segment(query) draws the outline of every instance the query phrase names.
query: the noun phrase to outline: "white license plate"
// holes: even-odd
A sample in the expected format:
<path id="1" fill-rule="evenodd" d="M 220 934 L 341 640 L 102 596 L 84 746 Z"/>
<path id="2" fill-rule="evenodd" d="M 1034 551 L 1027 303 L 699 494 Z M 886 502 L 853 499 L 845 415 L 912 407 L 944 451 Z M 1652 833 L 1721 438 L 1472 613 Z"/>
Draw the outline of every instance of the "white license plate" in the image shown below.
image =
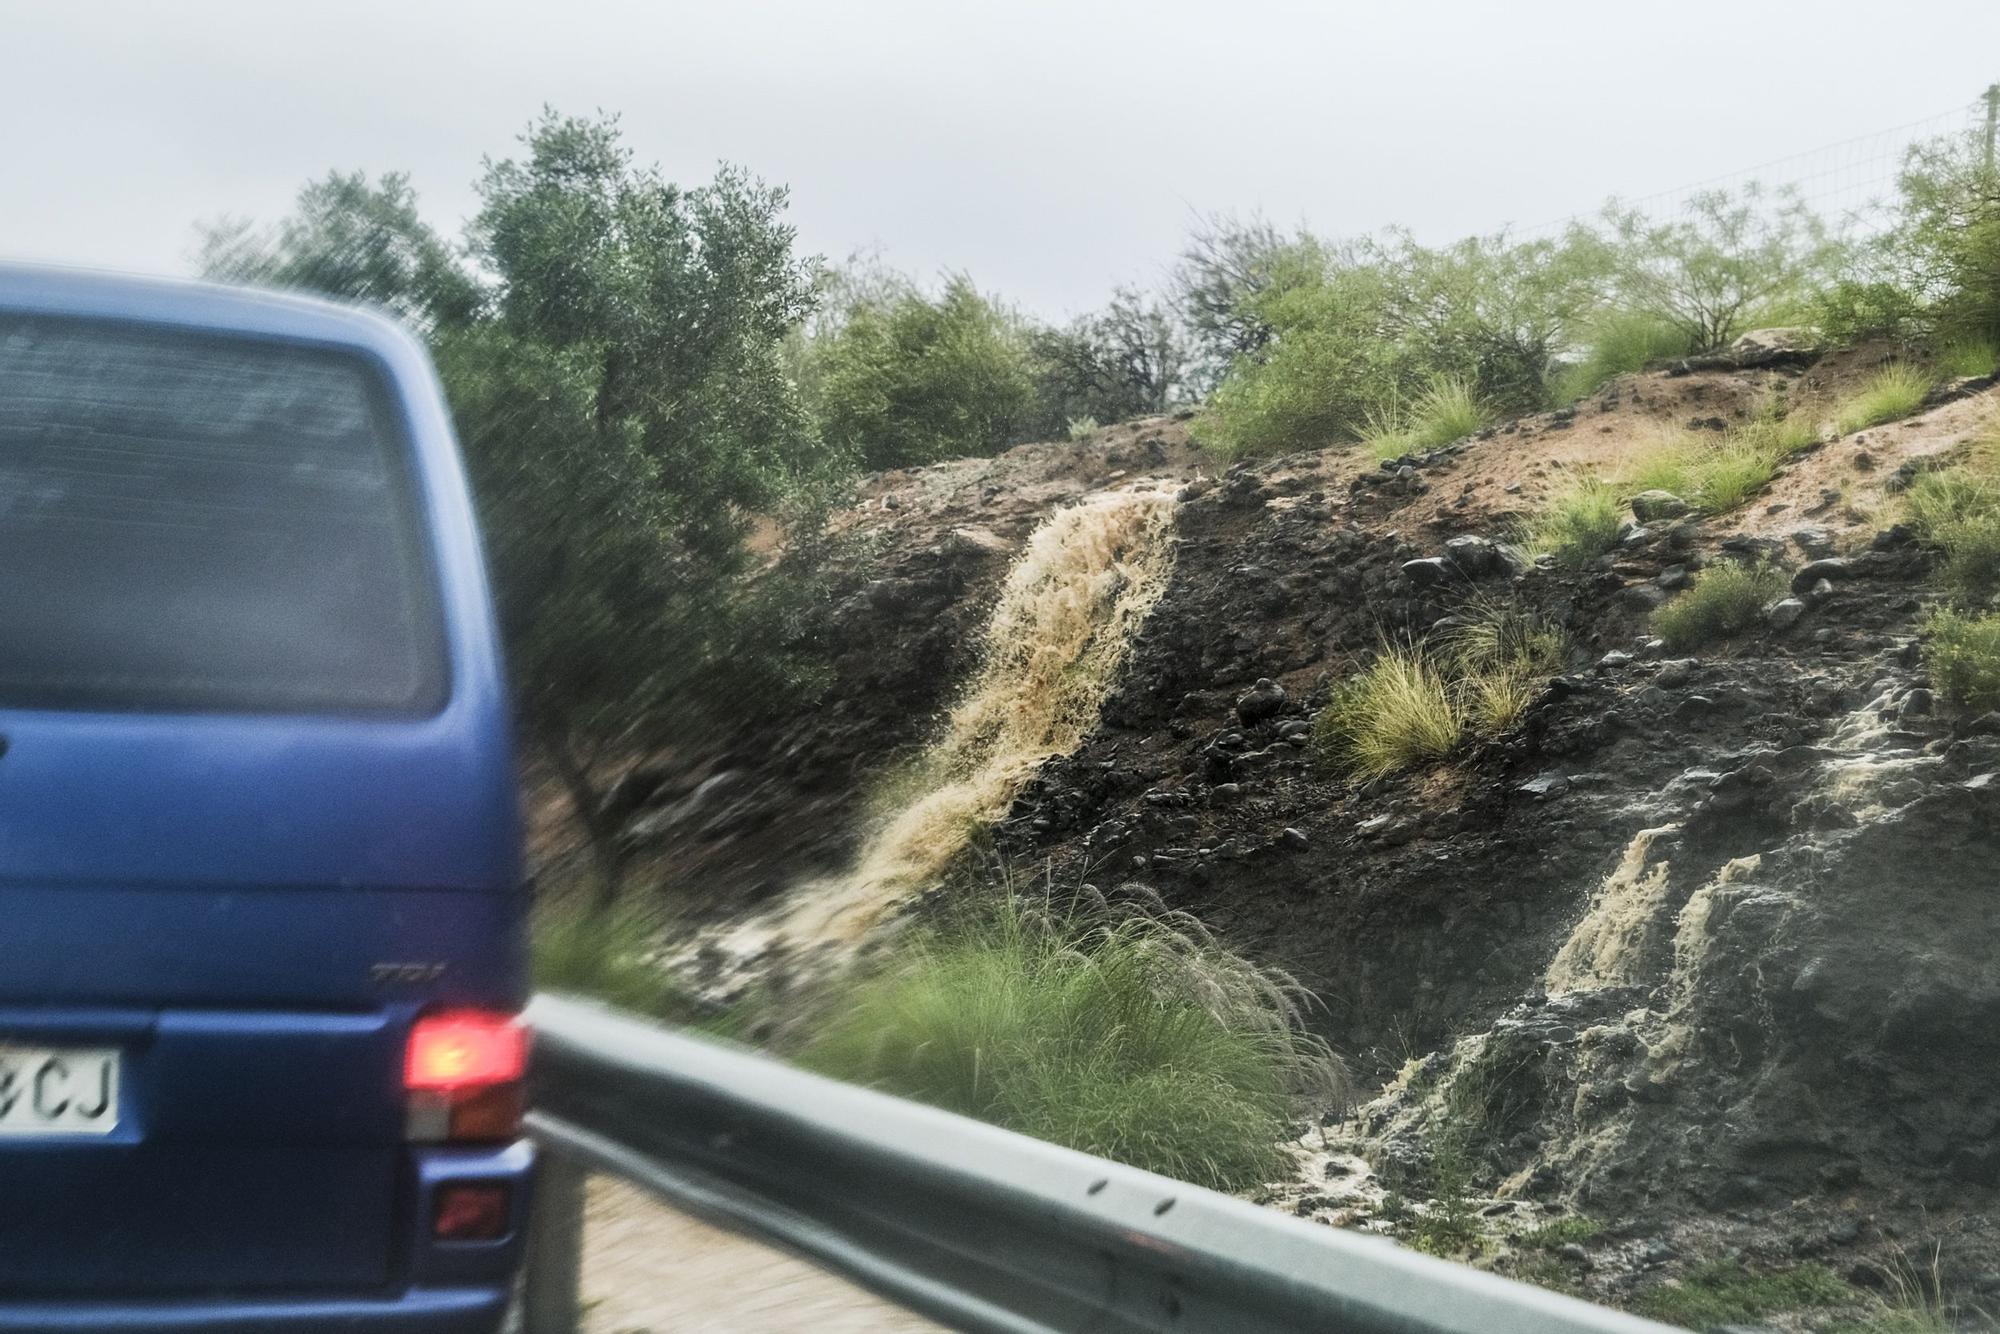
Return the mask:
<path id="1" fill-rule="evenodd" d="M 0 1137 L 108 1135 L 117 1126 L 120 1055 L 116 1048 L 38 1048 L 0 1044 Z"/>

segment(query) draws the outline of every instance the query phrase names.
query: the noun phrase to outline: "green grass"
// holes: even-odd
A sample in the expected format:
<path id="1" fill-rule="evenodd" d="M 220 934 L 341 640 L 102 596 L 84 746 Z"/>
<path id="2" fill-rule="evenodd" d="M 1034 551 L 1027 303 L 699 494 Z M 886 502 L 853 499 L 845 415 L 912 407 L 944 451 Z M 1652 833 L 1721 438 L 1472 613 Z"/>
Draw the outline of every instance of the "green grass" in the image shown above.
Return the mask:
<path id="1" fill-rule="evenodd" d="M 1687 590 L 1653 614 L 1653 627 L 1674 652 L 1697 647 L 1748 629 L 1758 622 L 1763 606 L 1787 592 L 1787 582 L 1782 572 L 1768 565 L 1727 562 L 1704 569 Z"/>
<path id="2" fill-rule="evenodd" d="M 1366 781 L 1424 761 L 1441 758 L 1456 750 L 1465 735 L 1465 723 L 1446 675 L 1420 648 L 1384 646 L 1372 666 L 1336 686 L 1332 698 L 1315 719 L 1313 736 L 1317 752 L 1328 765 L 1355 780 Z"/>
<path id="3" fill-rule="evenodd" d="M 1678 1280 L 1653 1285 L 1640 1293 L 1633 1307 L 1641 1315 L 1698 1331 L 1717 1325 L 1757 1321 L 1767 1316 L 1804 1309 L 1837 1305 L 1855 1299 L 1854 1289 L 1823 1267 L 1811 1264 L 1772 1273 L 1755 1273 L 1738 1261 L 1715 1261 L 1702 1263 Z"/>
<path id="4" fill-rule="evenodd" d="M 2000 343 L 1986 339 L 1966 339 L 1948 345 L 1940 351 L 1935 360 L 1935 367 L 1940 375 L 1947 378 L 1960 378 L 1985 376 L 2000 368 Z"/>
<path id="5" fill-rule="evenodd" d="M 1690 335 L 1660 320 L 1638 314 L 1621 312 L 1604 317 L 1591 332 L 1588 350 L 1583 359 L 1559 370 L 1550 383 L 1550 398 L 1557 404 L 1569 404 L 1595 392 L 1616 375 L 1641 370 L 1650 362 L 1688 356 L 1698 351 Z"/>
<path id="6" fill-rule="evenodd" d="M 1035 1136 L 1213 1188 L 1240 1191 L 1276 1177 L 1286 1164 L 1278 1145 L 1301 1096 L 1331 1104 L 1343 1095 L 1339 1061 L 1301 1025 L 1305 996 L 1288 977 L 1252 964 L 1219 943 L 1190 917 L 1162 912 L 1116 917 L 1106 908 L 1071 916 L 1012 899 L 1004 910 L 907 936 L 889 962 L 851 979 L 827 1008 L 832 1018 L 803 1043 L 796 1057 L 810 1068 L 990 1121 Z"/>
<path id="7" fill-rule="evenodd" d="M 1558 565 L 1571 569 L 1583 567 L 1613 547 L 1626 520 L 1626 498 L 1620 489 L 1593 478 L 1578 478 L 1566 489 L 1551 497 L 1525 525 L 1519 537 L 1520 545 L 1532 555 L 1551 555 Z"/>
<path id="8" fill-rule="evenodd" d="M 2000 708 L 2000 613 L 1972 614 L 1948 609 L 1939 611 L 1930 618 L 1924 650 L 1933 685 L 1952 703 L 1978 713 Z"/>
<path id="9" fill-rule="evenodd" d="M 1489 422 L 1489 415 L 1465 381 L 1448 377 L 1436 380 L 1405 410 L 1393 408 L 1369 413 L 1367 447 L 1380 460 L 1443 447 L 1478 432 Z"/>
<path id="10" fill-rule="evenodd" d="M 581 993 L 649 1017 L 683 1021 L 694 1017 L 697 1008 L 666 970 L 654 961 L 660 924 L 646 914 L 624 908 L 596 914 L 576 907 L 558 906 L 538 913 L 532 934 L 532 970 L 536 989 Z"/>
<path id="11" fill-rule="evenodd" d="M 1962 603 L 1982 603 L 2000 589 L 2000 482 L 1970 468 L 1955 468 L 1920 476 L 1905 496 L 1905 512 L 1919 535 L 1939 549 L 1943 557 L 1936 576 L 1953 600 Z"/>
<path id="12" fill-rule="evenodd" d="M 1841 403 L 1835 414 L 1835 429 L 1838 434 L 1845 435 L 1909 415 L 1919 408 L 1935 384 L 1933 376 L 1926 369 L 1907 363 L 1894 363 L 1883 368 L 1870 378 L 1859 391 Z"/>
<path id="13" fill-rule="evenodd" d="M 1082 442 L 1096 434 L 1100 428 L 1098 421 L 1092 415 L 1068 419 L 1066 426 L 1067 438 L 1073 442 Z"/>
<path id="14" fill-rule="evenodd" d="M 1445 638 L 1445 649 L 1456 678 L 1454 683 L 1465 726 L 1488 735 L 1510 731 L 1540 695 L 1547 677 L 1559 670 L 1569 647 L 1559 625 L 1504 602 L 1471 607 L 1469 617 Z"/>
<path id="15" fill-rule="evenodd" d="M 1553 1220 L 1516 1237 L 1516 1245 L 1527 1248 L 1553 1250 L 1565 1244 L 1589 1242 L 1602 1231 L 1602 1225 L 1594 1219 L 1579 1215 Z"/>
<path id="16" fill-rule="evenodd" d="M 1669 491 L 1685 500 L 1699 512 L 1711 516 L 1726 513 L 1743 505 L 1770 483 L 1780 465 L 1819 441 L 1817 428 L 1808 420 L 1795 416 L 1764 416 L 1717 439 L 1692 432 L 1673 433 L 1646 450 L 1619 485 L 1626 496 L 1653 489 Z"/>

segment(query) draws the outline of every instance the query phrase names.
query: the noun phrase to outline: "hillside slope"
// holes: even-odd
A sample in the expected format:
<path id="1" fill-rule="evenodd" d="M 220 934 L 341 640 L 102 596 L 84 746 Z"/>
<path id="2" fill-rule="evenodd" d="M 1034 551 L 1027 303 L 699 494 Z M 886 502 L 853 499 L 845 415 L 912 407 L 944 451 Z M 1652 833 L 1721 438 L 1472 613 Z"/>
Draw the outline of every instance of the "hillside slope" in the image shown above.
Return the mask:
<path id="1" fill-rule="evenodd" d="M 973 664 L 977 632 L 1024 537 L 1048 508 L 1143 479 L 1178 488 L 1176 566 L 1093 730 L 1075 753 L 1048 762 L 992 834 L 997 852 L 1061 885 L 1141 883 L 1254 954 L 1290 968 L 1326 1002 L 1316 1021 L 1383 1094 L 1329 1134 L 1406 1195 L 1431 1189 L 1440 1135 L 1471 1136 L 1472 1188 L 1501 1220 L 1513 1208 L 1584 1212 L 1614 1227 L 1566 1280 L 1615 1297 L 1685 1258 L 1739 1247 L 1754 1257 L 1854 1266 L 1889 1242 L 1948 1235 L 1953 1258 L 1988 1253 L 2000 1166 L 2000 918 L 1988 910 L 2000 840 L 2000 719 L 1953 716 L 1930 691 L 1915 644 L 1932 558 L 1895 525 L 1900 485 L 1965 444 L 2000 408 L 1991 384 L 1967 383 L 1918 416 L 1808 449 L 1741 510 L 1633 527 L 1609 555 L 1575 571 L 1525 565 L 1490 547 L 1581 469 L 1613 475 L 1664 426 L 1716 429 L 1749 421 L 1779 397 L 1793 413 L 1821 414 L 1883 358 L 1865 348 L 1828 357 L 1761 353 L 1621 378 L 1584 403 L 1384 466 L 1352 449 L 1309 452 L 1216 470 L 1171 419 L 1128 424 L 1093 439 L 870 479 L 845 527 L 831 691 L 785 723 L 714 754 L 680 757 L 635 800 L 632 827 L 662 882 L 698 916 L 721 920 L 837 866 L 858 844 L 870 793 L 927 737 Z M 1511 602 L 1562 626 L 1571 649 L 1520 725 L 1445 763 L 1355 785 L 1315 762 L 1305 726 L 1338 681 L 1395 641 L 1492 602 Z M 1796 579 L 1803 611 L 1698 653 L 1667 654 L 1648 618 L 1694 571 L 1732 554 L 1773 561 Z M 1278 1195 L 1301 1213 L 1366 1225 L 1368 1200 L 1295 1184 Z M 1958 1258 L 1954 1278 L 1979 1300 L 2000 1299 L 2000 1268 Z M 720 959 L 717 969 L 783 970 L 783 957 Z"/>

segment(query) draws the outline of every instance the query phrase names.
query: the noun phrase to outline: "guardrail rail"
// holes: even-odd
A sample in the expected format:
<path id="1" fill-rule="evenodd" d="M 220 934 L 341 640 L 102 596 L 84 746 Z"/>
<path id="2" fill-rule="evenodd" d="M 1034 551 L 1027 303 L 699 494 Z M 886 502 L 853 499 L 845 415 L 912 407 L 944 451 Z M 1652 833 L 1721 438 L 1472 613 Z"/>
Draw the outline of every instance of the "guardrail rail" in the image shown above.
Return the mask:
<path id="1" fill-rule="evenodd" d="M 524 1307 L 527 1334 L 571 1334 L 576 1328 L 584 1173 L 607 1172 L 646 1188 L 677 1208 L 784 1248 L 943 1325 L 974 1331 L 1349 1331 L 1364 1334 L 1657 1334 L 1668 1327 L 1417 1253 L 1388 1240 L 1314 1224 L 1220 1194 L 876 1092 L 816 1076 L 755 1053 L 657 1027 L 588 1002 L 541 995 L 528 1012 L 536 1034 L 531 1132 L 544 1148 Z"/>

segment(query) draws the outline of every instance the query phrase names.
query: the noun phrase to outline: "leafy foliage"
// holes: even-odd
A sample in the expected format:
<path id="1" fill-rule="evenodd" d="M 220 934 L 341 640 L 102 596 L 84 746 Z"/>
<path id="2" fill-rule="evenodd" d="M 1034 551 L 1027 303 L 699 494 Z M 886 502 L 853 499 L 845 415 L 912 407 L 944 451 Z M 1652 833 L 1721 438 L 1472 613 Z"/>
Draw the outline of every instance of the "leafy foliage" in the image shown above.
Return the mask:
<path id="1" fill-rule="evenodd" d="M 421 222 L 404 180 L 333 176 L 303 190 L 296 216 L 261 237 L 239 226 L 211 233 L 206 253 L 216 275 L 276 282 L 384 303 L 426 326 L 460 432 L 493 566 L 500 615 L 527 729 L 564 779 L 592 835 L 607 887 L 615 885 L 619 863 L 589 778 L 594 754 L 645 729 L 680 730 L 713 725 L 715 699 L 728 695 L 735 718 L 792 679 L 773 603 L 754 594 L 744 543 L 750 517 L 806 501 L 846 467 L 845 456 L 820 445 L 784 369 L 781 344 L 814 304 L 814 264 L 795 258 L 783 192 L 725 167 L 710 185 L 686 191 L 632 160 L 613 119 L 570 119 L 547 112 L 527 130 L 521 156 L 488 163 L 465 247 L 476 268 Z"/>
<path id="2" fill-rule="evenodd" d="M 1615 375 L 1638 372 L 1652 362 L 1689 356 L 1699 350 L 1693 337 L 1684 329 L 1657 316 L 1612 309 L 1593 319 L 1582 333 L 1587 347 L 1582 359 L 1562 364 L 1553 374 L 1549 397 L 1553 403 L 1568 404 L 1594 393 Z"/>
<path id="3" fill-rule="evenodd" d="M 1819 219 L 1793 195 L 1767 200 L 1754 185 L 1736 196 L 1717 190 L 1695 194 L 1684 217 L 1663 223 L 1615 203 L 1605 211 L 1611 278 L 1622 308 L 1673 327 L 1696 349 L 1718 348 L 1742 332 L 1756 314 L 1805 301 L 1837 267 L 1843 253 Z"/>
<path id="4" fill-rule="evenodd" d="M 1064 424 L 1079 417 L 1108 423 L 1166 411 L 1180 402 L 1190 370 L 1191 344 L 1175 313 L 1159 301 L 1129 288 L 1119 288 L 1103 311 L 1077 320 L 1068 329 L 1040 329 L 1031 334 L 1030 346 L 1035 362 L 1036 393 L 1031 430 L 1036 437 L 1055 438 Z"/>
<path id="5" fill-rule="evenodd" d="M 979 292 L 965 275 L 952 275 L 934 298 L 906 281 L 893 282 L 885 293 L 867 293 L 847 310 L 838 326 L 813 341 L 806 354 L 813 367 L 816 415 L 829 446 L 871 468 L 913 467 L 949 457 L 994 453 L 1025 438 L 1035 387 L 1028 332 L 1013 313 Z"/>

